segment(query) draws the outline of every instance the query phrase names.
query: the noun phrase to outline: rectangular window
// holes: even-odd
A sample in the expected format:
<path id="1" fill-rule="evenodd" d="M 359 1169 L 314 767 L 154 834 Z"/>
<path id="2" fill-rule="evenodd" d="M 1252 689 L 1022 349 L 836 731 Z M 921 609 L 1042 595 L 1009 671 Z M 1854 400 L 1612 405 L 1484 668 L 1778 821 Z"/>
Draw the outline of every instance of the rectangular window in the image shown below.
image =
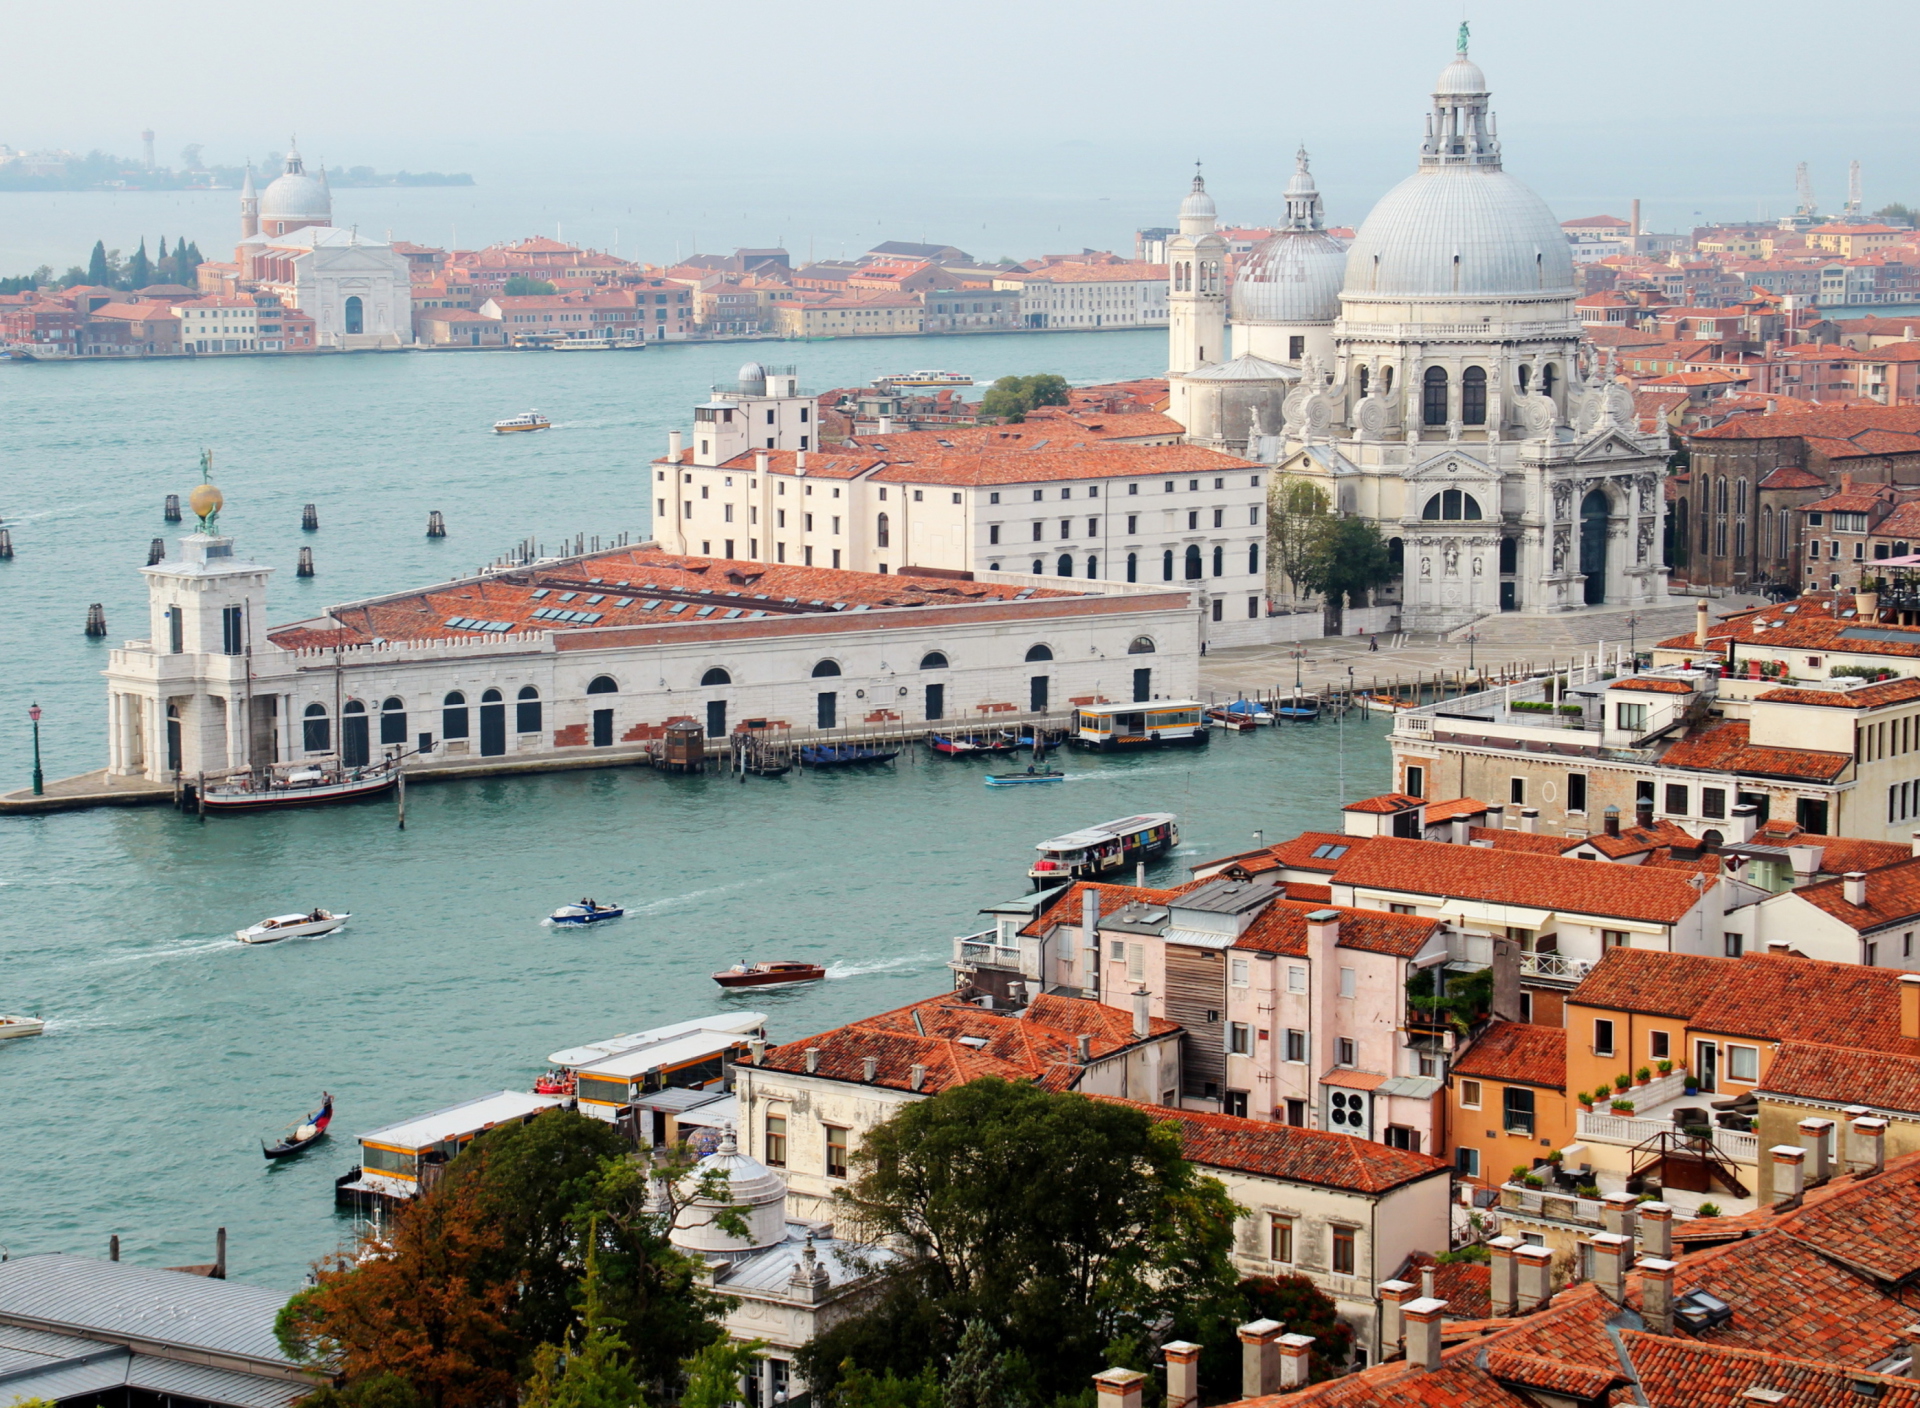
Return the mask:
<path id="1" fill-rule="evenodd" d="M 1296 1029 L 1288 1029 L 1285 1034 L 1285 1060 L 1289 1062 L 1304 1063 L 1307 1059 L 1307 1032 Z"/>
<path id="2" fill-rule="evenodd" d="M 243 617 L 244 608 L 239 606 L 230 606 L 222 609 L 222 621 L 223 653 L 230 656 L 238 656 L 245 652 Z"/>
<path id="3" fill-rule="evenodd" d="M 1213 526 L 1217 528 L 1224 526 L 1224 509 L 1216 508 L 1213 512 L 1214 521 Z"/>
<path id="4" fill-rule="evenodd" d="M 1723 937 L 1723 949 L 1725 956 L 1735 958 L 1741 957 L 1744 950 L 1744 936 L 1735 932 L 1724 932 Z"/>
<path id="5" fill-rule="evenodd" d="M 1603 951 L 1618 948 L 1630 947 L 1630 942 L 1629 936 L 1625 931 L 1603 930 L 1601 932 Z"/>
<path id="6" fill-rule="evenodd" d="M 1726 814 L 1726 794 L 1723 788 L 1702 788 L 1700 800 L 1700 814 L 1703 818 L 1717 820 L 1725 819 Z"/>
<path id="7" fill-rule="evenodd" d="M 1509 788 L 1509 803 L 1513 805 L 1524 805 L 1526 801 L 1526 779 L 1522 777 L 1511 777 Z"/>
<path id="8" fill-rule="evenodd" d="M 1481 1107 L 1482 1099 L 1481 1083 L 1477 1080 L 1462 1079 L 1459 1088 L 1459 1100 L 1462 1108 L 1477 1109 Z"/>
<path id="9" fill-rule="evenodd" d="M 1569 773 L 1566 779 L 1567 798 L 1566 810 L 1571 813 L 1583 813 L 1587 808 L 1587 776 L 1580 773 Z"/>
<path id="10" fill-rule="evenodd" d="M 1616 706 L 1616 725 L 1619 730 L 1634 734 L 1644 733 L 1646 725 L 1646 705 L 1642 703 L 1621 703 Z"/>
<path id="11" fill-rule="evenodd" d="M 1294 1259 L 1294 1222 L 1292 1218 L 1275 1214 L 1270 1216 L 1269 1233 L 1269 1259 L 1277 1263 L 1292 1264 Z"/>
<path id="12" fill-rule="evenodd" d="M 1128 948 L 1128 959 L 1127 976 L 1130 981 L 1138 982 L 1144 980 L 1144 943 L 1129 943 Z"/>
<path id="13" fill-rule="evenodd" d="M 1727 1064 L 1727 1078 L 1732 1081 L 1751 1083 L 1758 1081 L 1758 1047 L 1728 1044 L 1725 1049 Z"/>
<path id="14" fill-rule="evenodd" d="M 1250 985 L 1250 960 L 1243 958 L 1233 958 L 1230 962 L 1230 981 L 1232 986 L 1245 988 Z"/>
<path id="15" fill-rule="evenodd" d="M 1307 970 L 1304 966 L 1290 965 L 1288 971 L 1288 992 L 1303 993 L 1307 991 Z"/>
<path id="16" fill-rule="evenodd" d="M 1335 1226 L 1332 1230 L 1331 1267 L 1333 1273 L 1351 1275 L 1355 1273 L 1356 1257 L 1356 1229 Z"/>
<path id="17" fill-rule="evenodd" d="M 1503 1126 L 1506 1133 L 1530 1136 L 1534 1133 L 1535 1121 L 1535 1093 L 1529 1087 L 1503 1087 Z"/>
<path id="18" fill-rule="evenodd" d="M 1355 1039 L 1342 1037 L 1336 1039 L 1335 1049 L 1336 1065 L 1344 1067 L 1353 1067 L 1356 1063 L 1357 1053 Z"/>
<path id="19" fill-rule="evenodd" d="M 1665 801 L 1664 810 L 1670 815 L 1686 815 L 1690 813 L 1689 799 L 1690 789 L 1687 785 L 1667 784 L 1665 788 Z"/>
<path id="20" fill-rule="evenodd" d="M 1000 524 L 989 525 L 989 540 L 990 544 L 996 544 L 1000 543 Z"/>
<path id="21" fill-rule="evenodd" d="M 1611 1056 L 1615 1054 L 1614 1022 L 1609 1019 L 1596 1019 L 1594 1023 L 1593 1050 L 1594 1054 L 1602 1056 Z"/>
<path id="22" fill-rule="evenodd" d="M 1416 766 L 1408 766 L 1405 770 L 1405 790 L 1407 795 L 1418 798 L 1424 798 L 1424 768 Z"/>
<path id="23" fill-rule="evenodd" d="M 826 1172 L 829 1177 L 846 1178 L 847 1172 L 848 1130 L 842 1126 L 824 1125 L 826 1152 Z"/>
<path id="24" fill-rule="evenodd" d="M 1339 971 L 1339 995 L 1343 998 L 1351 998 L 1355 996 L 1357 984 L 1357 974 L 1355 969 L 1342 967 Z"/>
<path id="25" fill-rule="evenodd" d="M 768 1114 L 765 1124 L 765 1147 L 764 1160 L 769 1166 L 784 1167 L 786 1162 L 787 1122 L 785 1116 Z"/>
<path id="26" fill-rule="evenodd" d="M 1251 1028 L 1245 1023 L 1234 1022 L 1227 1025 L 1227 1053 L 1235 1055 L 1250 1055 L 1252 1051 Z"/>
<path id="27" fill-rule="evenodd" d="M 837 726 L 837 692 L 821 692 L 817 695 L 816 726 L 821 729 L 831 729 Z"/>
<path id="28" fill-rule="evenodd" d="M 1306 1127 L 1307 1121 L 1306 1101 L 1302 1099 L 1290 1098 L 1285 1101 L 1285 1122 L 1289 1127 L 1302 1128 Z"/>
<path id="29" fill-rule="evenodd" d="M 1480 1174 L 1480 1151 L 1474 1148 L 1462 1146 L 1456 1148 L 1456 1172 L 1461 1176 L 1467 1178 L 1478 1178 Z"/>

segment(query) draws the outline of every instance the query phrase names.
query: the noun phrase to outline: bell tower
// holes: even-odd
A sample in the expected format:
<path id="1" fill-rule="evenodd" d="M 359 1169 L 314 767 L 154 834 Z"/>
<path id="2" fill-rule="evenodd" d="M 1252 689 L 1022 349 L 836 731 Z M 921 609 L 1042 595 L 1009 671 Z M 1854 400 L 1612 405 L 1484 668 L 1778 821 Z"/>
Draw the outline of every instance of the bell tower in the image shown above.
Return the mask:
<path id="1" fill-rule="evenodd" d="M 1215 205 L 1197 168 L 1190 191 L 1180 207 L 1178 233 L 1167 241 L 1169 276 L 1169 375 L 1177 376 L 1209 364 L 1228 361 L 1226 275 L 1227 244 L 1218 230 Z"/>

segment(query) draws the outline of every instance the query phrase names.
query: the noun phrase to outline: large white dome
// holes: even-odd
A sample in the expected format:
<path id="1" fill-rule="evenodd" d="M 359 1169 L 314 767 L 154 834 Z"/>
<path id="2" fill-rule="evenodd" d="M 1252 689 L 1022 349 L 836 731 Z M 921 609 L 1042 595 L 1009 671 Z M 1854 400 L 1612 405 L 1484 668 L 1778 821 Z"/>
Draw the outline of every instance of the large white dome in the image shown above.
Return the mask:
<path id="1" fill-rule="evenodd" d="M 302 221 L 331 222 L 330 192 L 324 181 L 306 173 L 303 161 L 296 149 L 289 152 L 284 173 L 267 186 L 260 199 L 259 218 L 269 222 Z"/>
<path id="2" fill-rule="evenodd" d="M 1569 245 L 1555 215 L 1529 187 L 1495 165 L 1427 165 L 1390 191 L 1372 210 L 1347 253 L 1345 292 L 1349 297 L 1498 297 L 1546 294 L 1574 296 L 1574 275 Z"/>

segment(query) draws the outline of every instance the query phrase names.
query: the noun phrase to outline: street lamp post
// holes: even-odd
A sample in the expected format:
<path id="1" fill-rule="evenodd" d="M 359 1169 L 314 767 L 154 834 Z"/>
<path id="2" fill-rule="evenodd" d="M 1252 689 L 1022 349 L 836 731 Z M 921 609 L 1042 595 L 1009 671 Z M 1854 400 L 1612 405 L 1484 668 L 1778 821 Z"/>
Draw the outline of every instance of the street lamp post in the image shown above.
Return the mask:
<path id="1" fill-rule="evenodd" d="M 1475 654 L 1475 647 L 1477 643 L 1477 629 L 1470 627 L 1468 638 L 1469 648 L 1469 673 L 1477 679 L 1477 670 Z"/>
<path id="2" fill-rule="evenodd" d="M 1638 619 L 1637 614 L 1632 614 L 1627 619 L 1630 632 L 1630 673 L 1638 674 L 1637 648 L 1637 629 Z"/>
<path id="3" fill-rule="evenodd" d="M 29 717 L 32 722 L 33 734 L 34 762 L 32 778 L 32 791 L 35 796 L 44 795 L 44 781 L 41 761 L 39 725 L 42 712 L 36 701 L 29 707 Z"/>

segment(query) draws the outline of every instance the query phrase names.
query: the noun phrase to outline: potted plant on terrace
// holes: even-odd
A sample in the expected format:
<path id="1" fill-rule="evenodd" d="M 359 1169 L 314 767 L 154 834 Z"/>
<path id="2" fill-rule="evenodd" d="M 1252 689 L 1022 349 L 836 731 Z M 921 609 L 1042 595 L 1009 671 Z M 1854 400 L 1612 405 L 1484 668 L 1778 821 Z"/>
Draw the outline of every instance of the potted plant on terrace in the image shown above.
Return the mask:
<path id="1" fill-rule="evenodd" d="M 1595 1104 L 1595 1097 L 1590 1093 L 1583 1090 L 1577 1094 L 1577 1100 L 1582 1113 L 1591 1113 Z"/>
<path id="2" fill-rule="evenodd" d="M 1636 1086 L 1644 1086 L 1650 1083 L 1652 1076 L 1651 1068 L 1642 1065 L 1635 1073 L 1634 1082 Z"/>
<path id="3" fill-rule="evenodd" d="M 1632 1115 L 1635 1110 L 1635 1101 L 1622 1097 L 1615 1097 L 1611 1103 L 1611 1109 L 1615 1114 Z"/>
<path id="4" fill-rule="evenodd" d="M 1661 1059 L 1657 1064 L 1657 1068 L 1661 1076 L 1666 1076 L 1672 1073 L 1674 1066 L 1674 1062 L 1670 1059 Z"/>
<path id="5" fill-rule="evenodd" d="M 1631 1087 L 1632 1079 L 1628 1073 L 1623 1072 L 1614 1076 L 1613 1086 L 1616 1091 L 1624 1092 Z"/>

